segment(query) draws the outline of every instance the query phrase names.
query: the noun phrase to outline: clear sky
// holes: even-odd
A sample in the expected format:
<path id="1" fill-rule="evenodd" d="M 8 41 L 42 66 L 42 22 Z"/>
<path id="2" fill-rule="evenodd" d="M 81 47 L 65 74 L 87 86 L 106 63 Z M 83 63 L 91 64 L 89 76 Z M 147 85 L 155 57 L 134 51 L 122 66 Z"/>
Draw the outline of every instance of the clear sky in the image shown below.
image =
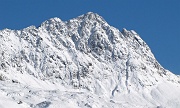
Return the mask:
<path id="1" fill-rule="evenodd" d="M 1 0 L 0 3 L 1 4 L 0 9 L 0 29 L 8 28 L 11 29 L 21 29 L 28 26 L 33 25 L 38 26 L 44 21 L 50 18 L 54 17 L 58 17 L 65 21 L 78 16 L 86 13 L 90 11 L 97 13 L 103 17 L 109 24 L 121 30 L 125 28 L 129 30 L 132 29 L 136 31 L 141 37 L 150 47 L 155 56 L 162 66 L 176 74 L 180 74 L 180 13 L 180 0 Z"/>

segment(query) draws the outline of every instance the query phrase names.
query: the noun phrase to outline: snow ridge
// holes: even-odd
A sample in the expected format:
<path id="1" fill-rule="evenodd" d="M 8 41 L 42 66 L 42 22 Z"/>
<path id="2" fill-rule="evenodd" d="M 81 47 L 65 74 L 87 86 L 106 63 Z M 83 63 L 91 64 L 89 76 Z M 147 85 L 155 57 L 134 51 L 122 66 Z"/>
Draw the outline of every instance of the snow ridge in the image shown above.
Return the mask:
<path id="1" fill-rule="evenodd" d="M 13 30 L 5 29 L 0 31 L 0 86 L 2 87 L 0 96 L 4 97 L 3 99 L 8 97 L 8 101 L 19 107 L 50 108 L 61 107 L 105 108 L 144 107 L 180 107 L 180 100 L 178 99 L 180 87 L 180 78 L 162 67 L 155 58 L 147 44 L 146 44 L 134 30 L 127 30 L 124 28 L 121 32 L 117 29 L 109 25 L 102 17 L 97 14 L 89 11 L 88 13 L 67 21 L 63 21 L 58 18 L 52 18 L 44 22 L 37 28 L 34 25 L 21 30 Z M 170 95 L 166 96 L 170 91 L 175 92 Z M 4 103 L 0 101 L 0 106 L 4 107 Z M 17 88 L 11 90 L 16 84 Z M 59 102 L 63 103 L 60 106 Z"/>

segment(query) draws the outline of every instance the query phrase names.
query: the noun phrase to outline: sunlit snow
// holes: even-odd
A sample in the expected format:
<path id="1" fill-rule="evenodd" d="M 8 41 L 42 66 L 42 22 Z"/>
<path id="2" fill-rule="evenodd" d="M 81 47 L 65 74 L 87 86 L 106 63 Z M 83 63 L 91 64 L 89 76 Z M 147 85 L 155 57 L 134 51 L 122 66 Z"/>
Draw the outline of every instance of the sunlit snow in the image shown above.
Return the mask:
<path id="1" fill-rule="evenodd" d="M 121 32 L 117 29 L 111 26 L 100 16 L 94 13 L 90 12 L 68 21 L 63 21 L 58 18 L 52 18 L 44 22 L 37 28 L 33 25 L 22 30 L 13 30 L 5 29 L 0 31 L 0 108 L 149 108 L 180 108 L 180 78 L 162 67 L 155 58 L 147 44 L 146 44 L 134 30 L 127 30 L 124 28 Z"/>

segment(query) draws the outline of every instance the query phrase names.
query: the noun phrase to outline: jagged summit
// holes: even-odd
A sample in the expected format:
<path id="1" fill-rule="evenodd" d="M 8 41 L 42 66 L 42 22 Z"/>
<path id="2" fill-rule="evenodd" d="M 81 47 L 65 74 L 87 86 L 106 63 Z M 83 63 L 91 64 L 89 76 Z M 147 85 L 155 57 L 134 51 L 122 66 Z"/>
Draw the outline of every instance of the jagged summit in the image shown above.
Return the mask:
<path id="1" fill-rule="evenodd" d="M 87 12 L 86 14 L 81 15 L 76 18 L 71 19 L 73 20 L 74 19 L 78 19 L 80 21 L 81 20 L 86 21 L 84 20 L 89 20 L 103 22 L 101 21 L 107 22 L 102 18 L 104 17 L 102 17 L 96 13 L 91 12 Z"/>
<path id="2" fill-rule="evenodd" d="M 170 107 L 179 106 L 179 100 L 175 101 L 180 95 L 178 91 L 179 89 L 180 78 L 162 67 L 155 58 L 147 44 L 140 38 L 139 34 L 132 30 L 123 29 L 122 32 L 108 24 L 102 17 L 95 13 L 89 12 L 88 13 L 67 21 L 63 21 L 58 18 L 52 18 L 42 23 L 39 27 L 31 26 L 21 30 L 11 30 L 7 29 L 0 31 L 0 79 L 4 82 L 0 82 L 1 86 L 5 85 L 8 87 L 0 90 L 10 95 L 15 101 L 20 100 L 28 107 L 40 107 L 41 105 L 45 105 L 53 107 L 62 106 L 57 103 L 66 103 L 72 101 L 74 105 L 73 107 L 87 107 L 108 108 L 113 107 L 117 108 L 126 107 Z M 20 91 L 23 88 L 32 92 L 23 91 L 24 95 L 16 96 L 6 89 L 14 84 L 19 85 L 16 91 Z M 167 93 L 171 91 L 171 87 L 173 92 L 178 95 L 168 95 Z M 32 100 L 38 96 L 42 96 L 38 99 L 38 103 Z"/>
<path id="3" fill-rule="evenodd" d="M 49 23 L 47 24 L 54 23 L 60 23 L 65 22 L 63 23 L 68 23 L 72 21 L 78 21 L 76 20 L 84 22 L 82 21 L 85 21 L 90 20 L 94 22 L 96 21 L 99 22 L 104 22 L 105 23 L 106 22 L 101 16 L 96 13 L 90 12 L 86 12 L 88 13 L 79 16 L 68 21 L 63 21 L 59 18 L 57 17 L 51 18 L 48 20 L 47 20 L 40 25 L 43 25 L 45 23 Z"/>

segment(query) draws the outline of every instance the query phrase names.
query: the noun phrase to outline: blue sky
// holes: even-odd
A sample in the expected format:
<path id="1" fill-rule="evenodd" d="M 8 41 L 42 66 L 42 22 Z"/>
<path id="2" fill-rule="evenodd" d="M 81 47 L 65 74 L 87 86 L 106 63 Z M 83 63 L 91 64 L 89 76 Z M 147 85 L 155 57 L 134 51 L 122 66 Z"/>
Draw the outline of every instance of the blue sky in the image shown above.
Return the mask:
<path id="1" fill-rule="evenodd" d="M 141 37 L 150 47 L 155 56 L 162 66 L 176 74 L 180 74 L 180 40 L 180 0 L 1 0 L 0 13 L 0 29 L 8 28 L 11 29 L 21 29 L 28 26 L 33 25 L 38 26 L 44 21 L 50 18 L 54 17 L 58 17 L 65 21 L 78 16 L 86 13 L 90 11 L 97 13 L 103 17 L 109 24 L 121 30 L 123 28 L 132 29 L 139 33 Z"/>

